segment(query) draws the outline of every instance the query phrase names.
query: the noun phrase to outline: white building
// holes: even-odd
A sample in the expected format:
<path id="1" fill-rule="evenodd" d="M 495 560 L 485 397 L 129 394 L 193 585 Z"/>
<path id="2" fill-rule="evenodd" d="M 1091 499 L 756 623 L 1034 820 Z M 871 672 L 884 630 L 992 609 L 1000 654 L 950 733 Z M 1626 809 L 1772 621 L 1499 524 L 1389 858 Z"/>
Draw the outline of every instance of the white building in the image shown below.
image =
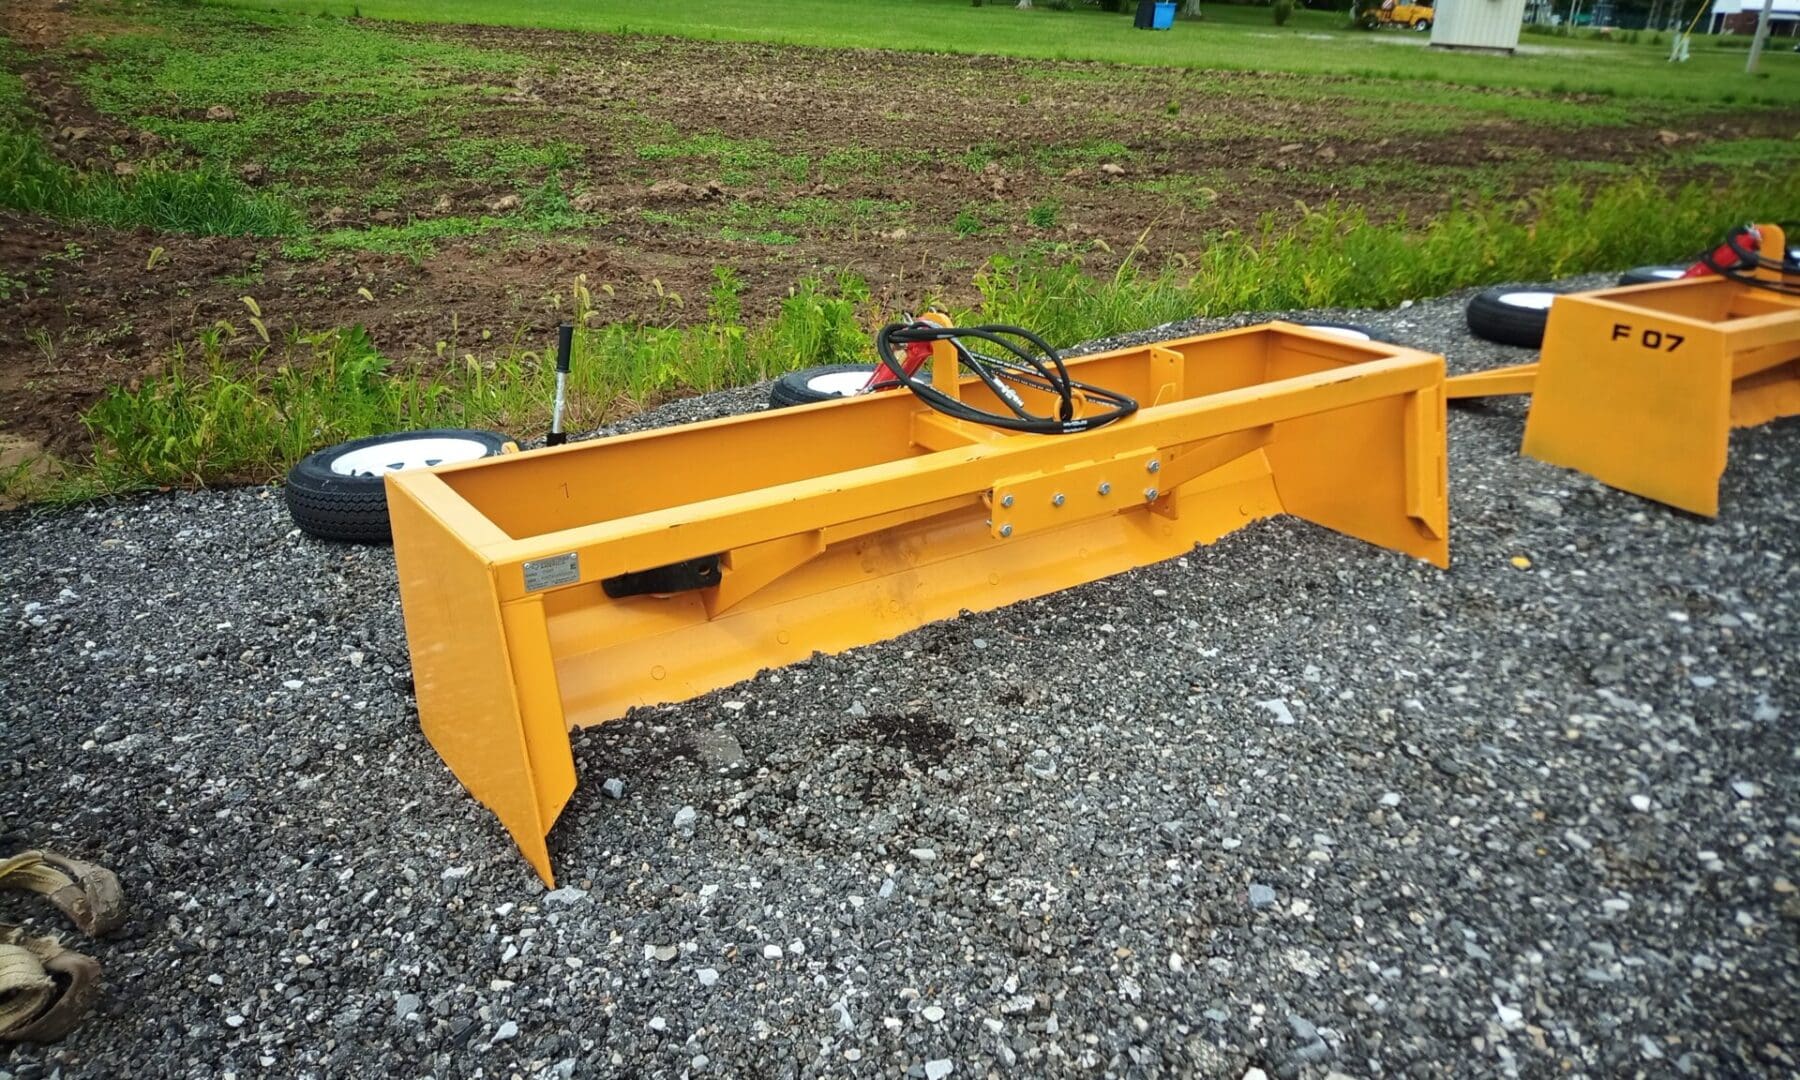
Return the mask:
<path id="1" fill-rule="evenodd" d="M 1431 30 L 1430 46 L 1441 48 L 1510 54 L 1517 46 L 1525 13 L 1526 0 L 1438 0 Z"/>
<path id="2" fill-rule="evenodd" d="M 1708 29 L 1713 33 L 1731 33 L 1747 35 L 1754 33 L 1762 8 L 1762 0 L 1714 0 L 1708 20 Z M 1800 0 L 1774 0 L 1770 18 L 1770 33 L 1772 37 L 1794 37 L 1800 34 Z"/>

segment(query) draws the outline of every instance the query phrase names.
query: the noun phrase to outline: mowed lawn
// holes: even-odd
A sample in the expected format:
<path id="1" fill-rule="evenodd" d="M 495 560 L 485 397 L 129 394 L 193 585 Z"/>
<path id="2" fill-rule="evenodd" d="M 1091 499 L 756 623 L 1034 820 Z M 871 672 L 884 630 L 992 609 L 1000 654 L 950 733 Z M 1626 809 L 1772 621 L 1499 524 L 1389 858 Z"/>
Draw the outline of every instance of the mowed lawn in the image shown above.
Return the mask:
<path id="1" fill-rule="evenodd" d="M 324 12 L 389 20 L 632 33 L 834 47 L 900 49 L 1226 70 L 1277 71 L 1441 82 L 1473 86 L 1739 104 L 1800 104 L 1800 56 L 1778 46 L 1766 51 L 1758 75 L 1746 75 L 1743 39 L 1697 37 L 1688 63 L 1670 64 L 1668 43 L 1644 33 L 1635 44 L 1535 35 L 1524 36 L 1522 53 L 1508 58 L 1423 48 L 1424 36 L 1404 31 L 1365 32 L 1347 29 L 1345 13 L 1297 10 L 1284 28 L 1275 26 L 1269 8 L 1207 4 L 1202 21 L 1180 20 L 1170 32 L 1136 31 L 1128 14 L 1107 13 L 1081 3 L 1068 12 L 1039 6 L 1023 12 L 1004 2 L 974 6 L 965 0 L 712 0 L 684 3 L 645 3 L 640 0 L 218 0 L 244 8 L 312 14 Z M 1396 106 L 1430 108 L 1429 90 Z M 694 72 L 697 79 L 730 78 L 729 73 Z"/>

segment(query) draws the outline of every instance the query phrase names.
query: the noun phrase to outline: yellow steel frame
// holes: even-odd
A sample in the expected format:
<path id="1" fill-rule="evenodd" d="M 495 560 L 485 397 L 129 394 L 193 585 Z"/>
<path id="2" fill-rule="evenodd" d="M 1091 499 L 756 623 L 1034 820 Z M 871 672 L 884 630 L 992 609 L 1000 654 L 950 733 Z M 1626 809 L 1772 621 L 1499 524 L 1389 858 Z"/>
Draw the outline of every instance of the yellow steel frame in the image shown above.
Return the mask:
<path id="1" fill-rule="evenodd" d="M 1461 376 L 1447 381 L 1451 399 L 1526 393 L 1533 395 L 1521 449 L 1526 455 L 1587 473 L 1609 485 L 1705 516 L 1718 514 L 1718 484 L 1726 464 L 1730 430 L 1800 413 L 1800 299 L 1713 276 L 1559 296 L 1551 308 L 1540 361 Z M 1778 261 L 1785 255 L 1786 239 L 1778 227 L 1762 225 L 1764 256 Z M 1785 279 L 1800 286 L 1800 274 Z"/>
<path id="2" fill-rule="evenodd" d="M 554 882 L 546 836 L 576 782 L 566 729 L 615 719 L 634 706 L 685 699 L 806 656 L 878 641 L 962 611 L 992 608 L 1175 556 L 1257 519 L 1283 512 L 1442 565 L 1448 562 L 1443 359 L 1434 355 L 1278 323 L 1070 360 L 1074 377 L 1135 396 L 1145 407 L 1127 420 L 1071 436 L 1016 435 L 951 419 L 898 391 L 557 447 L 435 470 L 389 474 L 388 499 L 422 728 L 454 773 L 502 822 L 546 883 Z M 722 561 L 718 585 L 662 596 L 609 597 L 600 583 L 614 576 L 713 555 Z M 990 391 L 939 356 L 933 380 L 981 407 L 995 407 Z"/>

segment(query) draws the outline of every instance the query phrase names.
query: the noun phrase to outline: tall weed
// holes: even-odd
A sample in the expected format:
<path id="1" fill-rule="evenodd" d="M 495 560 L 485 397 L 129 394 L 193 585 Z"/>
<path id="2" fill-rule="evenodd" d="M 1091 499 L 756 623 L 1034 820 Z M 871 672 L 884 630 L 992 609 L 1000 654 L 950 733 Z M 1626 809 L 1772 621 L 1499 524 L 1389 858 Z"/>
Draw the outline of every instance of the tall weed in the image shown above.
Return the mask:
<path id="1" fill-rule="evenodd" d="M 126 229 L 145 227 L 161 231 L 217 235 L 283 235 L 299 231 L 304 225 L 297 211 L 279 199 L 249 190 L 235 179 L 215 169 L 150 169 L 134 175 L 74 171 L 52 157 L 33 130 L 17 77 L 0 68 L 0 207 L 59 219 Z"/>

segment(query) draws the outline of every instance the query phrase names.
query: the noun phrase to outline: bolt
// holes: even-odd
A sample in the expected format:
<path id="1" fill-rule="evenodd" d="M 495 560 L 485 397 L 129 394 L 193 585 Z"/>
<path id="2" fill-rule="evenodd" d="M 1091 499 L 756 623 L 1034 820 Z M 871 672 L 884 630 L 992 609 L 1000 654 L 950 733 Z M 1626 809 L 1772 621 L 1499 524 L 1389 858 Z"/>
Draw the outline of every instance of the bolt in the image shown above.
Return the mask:
<path id="1" fill-rule="evenodd" d="M 1145 488 L 1144 495 L 1146 502 L 1155 502 L 1159 496 L 1158 488 L 1153 487 Z"/>
<path id="2" fill-rule="evenodd" d="M 1014 503 L 1014 498 L 1012 494 L 1008 493 L 1003 496 L 1001 500 L 1001 504 L 1003 508 L 1011 508 Z"/>
<path id="3" fill-rule="evenodd" d="M 1053 506 L 1060 507 L 1064 505 L 1066 501 L 1065 496 L 1061 493 L 1055 493 L 1051 501 Z"/>
<path id="4" fill-rule="evenodd" d="M 1153 459 L 1147 463 L 1147 471 L 1153 474 L 1160 471 L 1161 464 L 1159 460 Z"/>
<path id="5" fill-rule="evenodd" d="M 1009 538 L 1013 532 L 1013 527 L 1009 524 L 1003 524 L 1000 529 L 1000 536 L 1003 538 Z"/>
<path id="6" fill-rule="evenodd" d="M 1110 495 L 1111 487 L 1110 482 L 1104 482 L 1104 481 L 1099 484 L 1098 493 L 1102 496 Z"/>

